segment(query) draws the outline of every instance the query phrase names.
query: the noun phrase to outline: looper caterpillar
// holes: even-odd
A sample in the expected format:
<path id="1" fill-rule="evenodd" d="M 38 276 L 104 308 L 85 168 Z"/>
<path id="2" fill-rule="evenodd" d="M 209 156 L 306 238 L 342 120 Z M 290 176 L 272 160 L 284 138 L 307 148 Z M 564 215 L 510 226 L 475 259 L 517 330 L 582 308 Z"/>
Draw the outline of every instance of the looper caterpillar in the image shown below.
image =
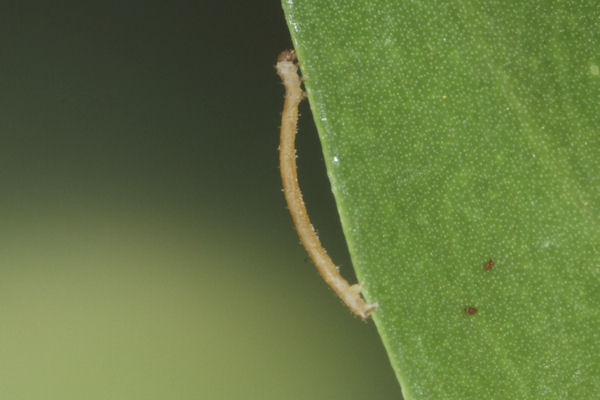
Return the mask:
<path id="1" fill-rule="evenodd" d="M 350 285 L 339 273 L 337 268 L 323 247 L 309 219 L 297 179 L 295 140 L 297 130 L 298 112 L 298 107 L 305 95 L 301 87 L 302 80 L 298 73 L 298 66 L 295 61 L 296 55 L 295 50 L 286 50 L 279 55 L 276 66 L 277 73 L 281 77 L 285 90 L 285 97 L 282 115 L 280 138 L 280 168 L 285 198 L 299 236 L 302 243 L 322 277 L 354 314 L 366 319 L 378 305 L 366 303 L 361 296 L 362 283 Z"/>

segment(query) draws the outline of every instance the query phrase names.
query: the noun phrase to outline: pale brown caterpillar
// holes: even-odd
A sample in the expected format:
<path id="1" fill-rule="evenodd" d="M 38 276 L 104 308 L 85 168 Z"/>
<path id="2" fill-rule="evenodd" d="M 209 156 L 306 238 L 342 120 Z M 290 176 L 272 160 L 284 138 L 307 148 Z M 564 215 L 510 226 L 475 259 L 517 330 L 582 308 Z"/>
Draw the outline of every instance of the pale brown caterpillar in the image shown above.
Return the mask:
<path id="1" fill-rule="evenodd" d="M 337 268 L 323 247 L 309 219 L 298 183 L 297 174 L 295 140 L 297 130 L 298 112 L 298 107 L 305 95 L 301 87 L 302 78 L 298 75 L 298 66 L 296 62 L 296 54 L 294 50 L 286 50 L 279 55 L 276 68 L 285 88 L 285 97 L 282 115 L 280 138 L 280 168 L 284 192 L 288 207 L 301 241 L 322 277 L 354 314 L 366 320 L 372 311 L 378 307 L 377 303 L 369 304 L 361 296 L 362 283 L 350 285 L 339 273 Z"/>

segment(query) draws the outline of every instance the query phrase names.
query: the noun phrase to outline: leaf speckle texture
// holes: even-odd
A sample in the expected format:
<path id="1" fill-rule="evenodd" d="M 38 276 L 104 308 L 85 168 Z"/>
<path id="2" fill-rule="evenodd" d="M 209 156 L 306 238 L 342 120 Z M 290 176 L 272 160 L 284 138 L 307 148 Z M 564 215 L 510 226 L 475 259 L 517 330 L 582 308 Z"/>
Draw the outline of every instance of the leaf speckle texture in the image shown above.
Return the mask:
<path id="1" fill-rule="evenodd" d="M 406 399 L 600 399 L 600 4 L 596 1 L 340 1 L 286 0 L 282 3 L 306 81 L 306 88 L 323 147 L 328 172 L 357 275 L 365 285 L 366 298 L 381 305 L 373 315 Z M 484 267 L 493 258 L 493 270 Z M 470 306 L 478 312 L 464 312 Z"/>

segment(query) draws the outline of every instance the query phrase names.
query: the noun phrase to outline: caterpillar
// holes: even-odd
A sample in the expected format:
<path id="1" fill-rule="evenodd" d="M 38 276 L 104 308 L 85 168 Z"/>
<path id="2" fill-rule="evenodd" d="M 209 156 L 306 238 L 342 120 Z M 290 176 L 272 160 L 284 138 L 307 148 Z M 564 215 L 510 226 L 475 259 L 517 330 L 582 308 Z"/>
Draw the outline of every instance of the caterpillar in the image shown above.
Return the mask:
<path id="1" fill-rule="evenodd" d="M 302 243 L 323 279 L 354 314 L 364 319 L 368 318 L 373 310 L 378 307 L 378 303 L 367 303 L 361 295 L 362 283 L 350 284 L 344 279 L 322 245 L 315 230 L 310 221 L 298 183 L 296 159 L 295 139 L 297 131 L 298 115 L 298 106 L 305 97 L 301 84 L 303 79 L 299 76 L 295 50 L 286 50 L 279 55 L 276 66 L 277 72 L 281 79 L 285 89 L 285 95 L 281 121 L 279 156 L 280 162 L 280 169 L 284 195 L 296 229 Z"/>

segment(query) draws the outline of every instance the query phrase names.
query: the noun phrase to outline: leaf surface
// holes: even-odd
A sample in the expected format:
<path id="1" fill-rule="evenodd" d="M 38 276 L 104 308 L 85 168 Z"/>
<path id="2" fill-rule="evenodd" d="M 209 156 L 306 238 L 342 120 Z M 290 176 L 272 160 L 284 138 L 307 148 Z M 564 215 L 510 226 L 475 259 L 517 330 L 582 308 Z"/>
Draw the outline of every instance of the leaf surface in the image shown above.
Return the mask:
<path id="1" fill-rule="evenodd" d="M 298 56 L 324 152 L 328 173 L 357 275 L 364 284 L 366 298 L 381 305 L 373 317 L 407 399 L 600 399 L 600 107 L 600 3 L 593 1 L 391 1 L 387 0 L 349 1 L 284 0 L 283 5 Z M 495 260 L 492 269 L 485 268 L 490 259 Z"/>

